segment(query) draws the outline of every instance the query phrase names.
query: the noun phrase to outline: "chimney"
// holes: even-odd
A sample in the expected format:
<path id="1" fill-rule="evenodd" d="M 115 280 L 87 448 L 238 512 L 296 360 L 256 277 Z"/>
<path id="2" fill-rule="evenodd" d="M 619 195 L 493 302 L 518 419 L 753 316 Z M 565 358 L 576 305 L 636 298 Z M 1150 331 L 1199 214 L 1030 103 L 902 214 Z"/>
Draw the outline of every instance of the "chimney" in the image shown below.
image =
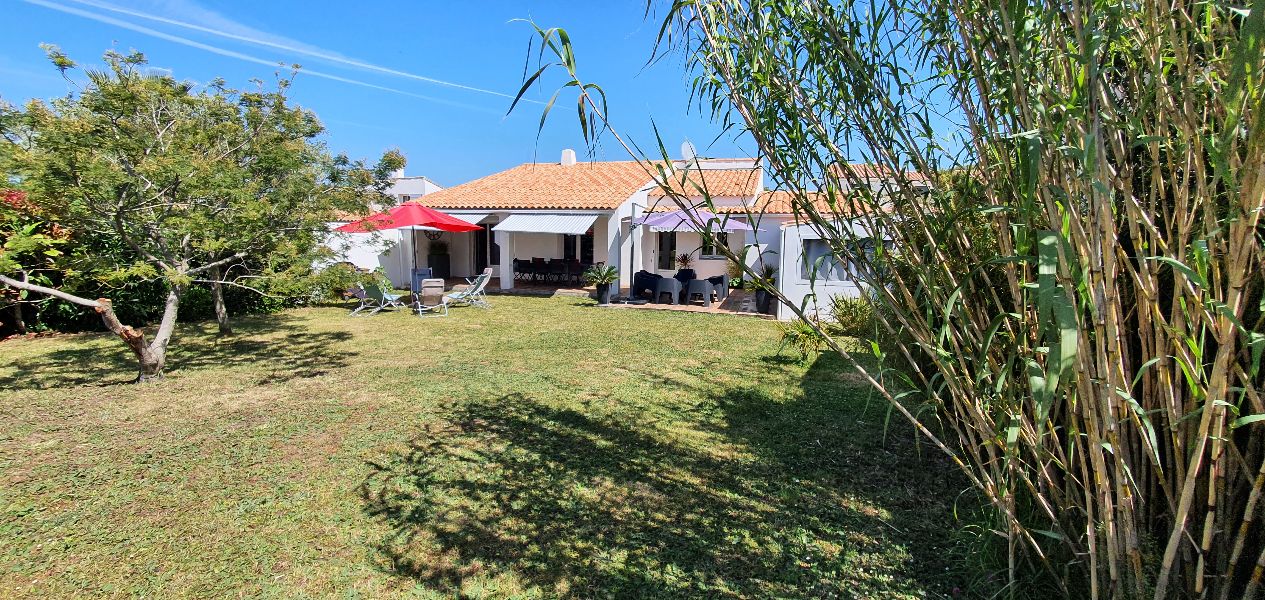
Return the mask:
<path id="1" fill-rule="evenodd" d="M 561 166 L 572 166 L 576 164 L 576 155 L 573 149 L 568 148 L 563 150 L 561 156 Z"/>
<path id="2" fill-rule="evenodd" d="M 404 167 L 396 170 L 391 173 L 391 179 L 401 179 L 405 177 L 405 171 Z"/>
<path id="3" fill-rule="evenodd" d="M 682 159 L 687 162 L 695 161 L 697 157 L 697 152 L 694 146 L 690 141 L 687 140 L 682 143 L 681 152 Z"/>

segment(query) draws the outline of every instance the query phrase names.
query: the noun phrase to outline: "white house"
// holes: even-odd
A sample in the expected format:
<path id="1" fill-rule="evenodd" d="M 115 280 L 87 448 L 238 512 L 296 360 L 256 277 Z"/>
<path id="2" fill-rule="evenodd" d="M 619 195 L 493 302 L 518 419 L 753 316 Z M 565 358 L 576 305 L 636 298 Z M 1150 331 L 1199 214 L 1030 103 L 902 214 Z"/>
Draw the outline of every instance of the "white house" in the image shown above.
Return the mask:
<path id="1" fill-rule="evenodd" d="M 650 227 L 633 224 L 648 213 L 678 209 L 664 187 L 671 186 L 688 206 L 703 206 L 703 188 L 711 200 L 711 209 L 720 217 L 747 222 L 754 230 L 716 236 L 757 271 L 765 264 L 778 268 L 778 286 L 794 303 L 814 298 L 819 306 L 828 306 L 828 295 L 857 295 L 861 292 L 842 277 L 813 278 L 804 268 L 806 252 L 814 257 L 829 251 L 808 226 L 797 225 L 789 193 L 764 190 L 764 168 L 754 159 L 687 158 L 665 165 L 670 180 L 662 184 L 635 161 L 580 162 L 568 148 L 555 163 L 527 163 L 443 190 L 423 178 L 404 178 L 400 180 L 422 180 L 419 199 L 411 199 L 483 227 L 470 233 L 413 232 L 388 255 L 372 257 L 372 267 L 383 266 L 397 287 L 409 286 L 409 266 L 429 267 L 437 247 L 443 246 L 449 277 L 471 277 L 492 266 L 496 286 L 504 290 L 514 289 L 519 266 L 534 259 L 561 259 L 580 264 L 604 263 L 619 268 L 621 288 L 628 289 L 636 272 L 642 270 L 669 276 L 677 272 L 676 255 L 689 254 L 699 278 L 726 273 L 726 259 L 694 232 L 653 231 Z M 869 185 L 882 185 L 883 173 L 871 168 L 873 179 Z M 793 317 L 783 306 L 778 318 Z"/>
<path id="2" fill-rule="evenodd" d="M 680 253 L 692 254 L 699 277 L 725 273 L 725 260 L 711 249 L 702 247 L 699 234 L 687 232 L 655 232 L 632 223 L 649 211 L 666 209 L 671 203 L 643 166 L 633 161 L 578 162 L 573 150 L 565 150 L 557 163 L 528 163 L 426 196 L 424 204 L 484 227 L 483 231 L 436 235 L 437 240 L 418 240 L 417 257 L 419 266 L 426 266 L 431 244 L 443 240 L 450 254 L 451 276 L 470 277 L 488 266 L 495 267 L 496 285 L 505 290 L 515 287 L 515 260 L 566 259 L 586 264 L 603 263 L 620 268 L 622 288 L 631 285 L 633 273 L 642 269 L 667 275 L 677 271 L 673 258 Z M 762 170 L 753 159 L 695 159 L 675 162 L 671 168 L 689 170 L 690 176 L 705 185 L 716 203 L 748 206 L 756 201 L 762 187 Z M 731 247 L 739 251 L 746 240 L 732 239 Z"/>
<path id="3" fill-rule="evenodd" d="M 326 243 L 346 261 L 362 269 L 372 270 L 381 268 L 396 287 L 406 287 L 410 284 L 409 241 L 411 230 L 383 230 L 373 233 L 346 233 L 331 237 Z M 443 189 L 438 185 L 424 176 L 406 176 L 403 168 L 392 174 L 391 186 L 384 192 L 398 203 L 417 199 Z M 338 221 L 330 224 L 331 229 L 349 221 Z M 353 220 L 349 214 L 348 220 Z"/>
<path id="4" fill-rule="evenodd" d="M 392 183 L 385 193 L 402 202 L 413 200 L 442 189 L 439 185 L 424 176 L 406 176 L 403 168 L 393 173 L 391 179 Z"/>
<path id="5" fill-rule="evenodd" d="M 864 292 L 850 275 L 850 267 L 834 255 L 827 241 L 822 239 L 818 231 L 809 225 L 792 221 L 780 226 L 781 248 L 799 248 L 798 252 L 781 252 L 778 257 L 778 288 L 791 304 L 801 307 L 810 314 L 828 310 L 833 297 L 858 297 Z M 782 320 L 794 319 L 796 315 L 790 306 L 779 303 L 776 310 L 777 317 Z M 853 235 L 862 238 L 868 235 L 853 223 Z"/>

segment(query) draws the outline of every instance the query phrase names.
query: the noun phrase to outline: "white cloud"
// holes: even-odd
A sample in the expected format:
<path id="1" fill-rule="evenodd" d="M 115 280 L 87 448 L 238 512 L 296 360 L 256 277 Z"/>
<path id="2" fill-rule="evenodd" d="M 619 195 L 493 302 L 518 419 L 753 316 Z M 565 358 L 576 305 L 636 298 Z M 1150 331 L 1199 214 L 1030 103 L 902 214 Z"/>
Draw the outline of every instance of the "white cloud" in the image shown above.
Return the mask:
<path id="1" fill-rule="evenodd" d="M 101 0 L 68 0 L 76 3 L 124 15 L 153 21 L 238 41 L 310 57 L 345 66 L 462 90 L 512 99 L 513 95 L 497 91 L 439 79 L 374 64 L 346 57 L 338 53 L 288 38 L 260 31 L 227 18 L 187 0 L 161 0 L 158 4 L 164 14 L 181 14 L 181 19 L 171 18 L 160 14 L 121 7 Z M 540 101 L 528 100 L 536 103 Z"/>
<path id="2" fill-rule="evenodd" d="M 55 3 L 48 0 L 23 0 L 29 3 L 111 25 L 208 52 L 244 61 L 285 70 L 289 68 L 283 61 L 269 60 L 200 42 L 160 31 L 111 17 Z M 380 90 L 456 107 L 496 114 L 500 111 L 424 95 L 354 79 L 304 68 L 299 70 L 300 76 L 307 75 L 363 87 Z"/>

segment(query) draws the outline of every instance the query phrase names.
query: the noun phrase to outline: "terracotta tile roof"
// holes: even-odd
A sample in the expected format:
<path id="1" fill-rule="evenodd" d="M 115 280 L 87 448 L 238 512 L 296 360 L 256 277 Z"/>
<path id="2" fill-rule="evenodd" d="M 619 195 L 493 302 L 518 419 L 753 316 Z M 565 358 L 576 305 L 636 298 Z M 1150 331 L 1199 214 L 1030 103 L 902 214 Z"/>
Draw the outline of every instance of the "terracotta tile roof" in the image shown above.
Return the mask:
<path id="1" fill-rule="evenodd" d="M 668 188 L 686 197 L 698 197 L 703 195 L 699 188 L 705 189 L 712 197 L 752 197 L 757 194 L 760 181 L 759 168 L 725 169 L 689 169 L 683 178 L 681 172 L 668 173 L 669 182 L 648 194 L 653 198 L 661 198 L 667 195 Z"/>
<path id="2" fill-rule="evenodd" d="M 743 215 L 749 211 L 754 214 L 765 214 L 788 215 L 794 214 L 793 201 L 795 197 L 792 193 L 785 191 L 765 191 L 760 194 L 755 203 L 750 206 L 740 205 L 719 205 L 708 209 L 717 214 Z M 815 192 L 808 192 L 815 209 L 822 214 L 830 214 L 834 212 L 828 201 L 826 194 Z M 678 209 L 677 205 L 670 200 L 665 199 L 649 208 L 647 212 L 665 212 Z"/>
<path id="3" fill-rule="evenodd" d="M 528 163 L 469 182 L 432 193 L 416 200 L 431 208 L 444 209 L 538 209 L 613 210 L 651 180 L 642 166 L 632 161 L 610 161 L 606 162 L 581 162 L 568 166 L 557 163 Z"/>
<path id="4" fill-rule="evenodd" d="M 881 179 L 894 177 L 895 171 L 888 167 L 880 165 L 860 163 L 849 164 L 849 166 L 852 172 L 858 177 L 864 179 Z M 914 171 L 907 171 L 904 176 L 911 181 L 928 181 L 929 179 L 925 174 Z M 835 164 L 830 168 L 831 172 L 837 177 L 842 178 L 846 178 L 842 165 Z"/>

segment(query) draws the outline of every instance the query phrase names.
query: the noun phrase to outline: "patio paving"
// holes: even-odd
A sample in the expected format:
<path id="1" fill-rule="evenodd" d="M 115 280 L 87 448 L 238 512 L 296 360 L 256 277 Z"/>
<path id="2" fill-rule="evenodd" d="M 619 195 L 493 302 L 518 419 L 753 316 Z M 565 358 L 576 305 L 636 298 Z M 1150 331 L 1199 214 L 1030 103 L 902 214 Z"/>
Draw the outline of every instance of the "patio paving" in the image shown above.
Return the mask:
<path id="1" fill-rule="evenodd" d="M 750 291 L 741 289 L 731 289 L 726 299 L 712 304 L 710 308 L 695 303 L 678 305 L 649 303 L 641 304 L 626 304 L 615 300 L 608 308 L 658 310 L 720 314 L 732 314 L 770 319 L 775 319 L 774 315 L 758 313 L 755 309 L 754 295 Z M 505 290 L 499 288 L 498 279 L 494 277 L 485 291 L 490 295 L 500 295 L 546 297 L 592 297 L 596 290 L 593 286 L 581 287 L 543 283 L 535 283 L 516 281 L 513 289 Z M 465 280 L 460 278 L 451 278 L 446 281 L 448 288 L 454 291 L 464 289 L 467 285 Z M 628 289 L 624 287 L 618 297 L 622 298 L 627 295 Z"/>
<path id="2" fill-rule="evenodd" d="M 721 314 L 730 314 L 771 319 L 776 318 L 772 315 L 755 312 L 754 295 L 745 290 L 737 289 L 732 289 L 726 299 L 719 302 L 714 302 L 710 308 L 697 304 L 680 304 L 676 305 L 648 303 L 642 304 L 625 304 L 614 301 L 609 308 L 659 310 Z"/>

